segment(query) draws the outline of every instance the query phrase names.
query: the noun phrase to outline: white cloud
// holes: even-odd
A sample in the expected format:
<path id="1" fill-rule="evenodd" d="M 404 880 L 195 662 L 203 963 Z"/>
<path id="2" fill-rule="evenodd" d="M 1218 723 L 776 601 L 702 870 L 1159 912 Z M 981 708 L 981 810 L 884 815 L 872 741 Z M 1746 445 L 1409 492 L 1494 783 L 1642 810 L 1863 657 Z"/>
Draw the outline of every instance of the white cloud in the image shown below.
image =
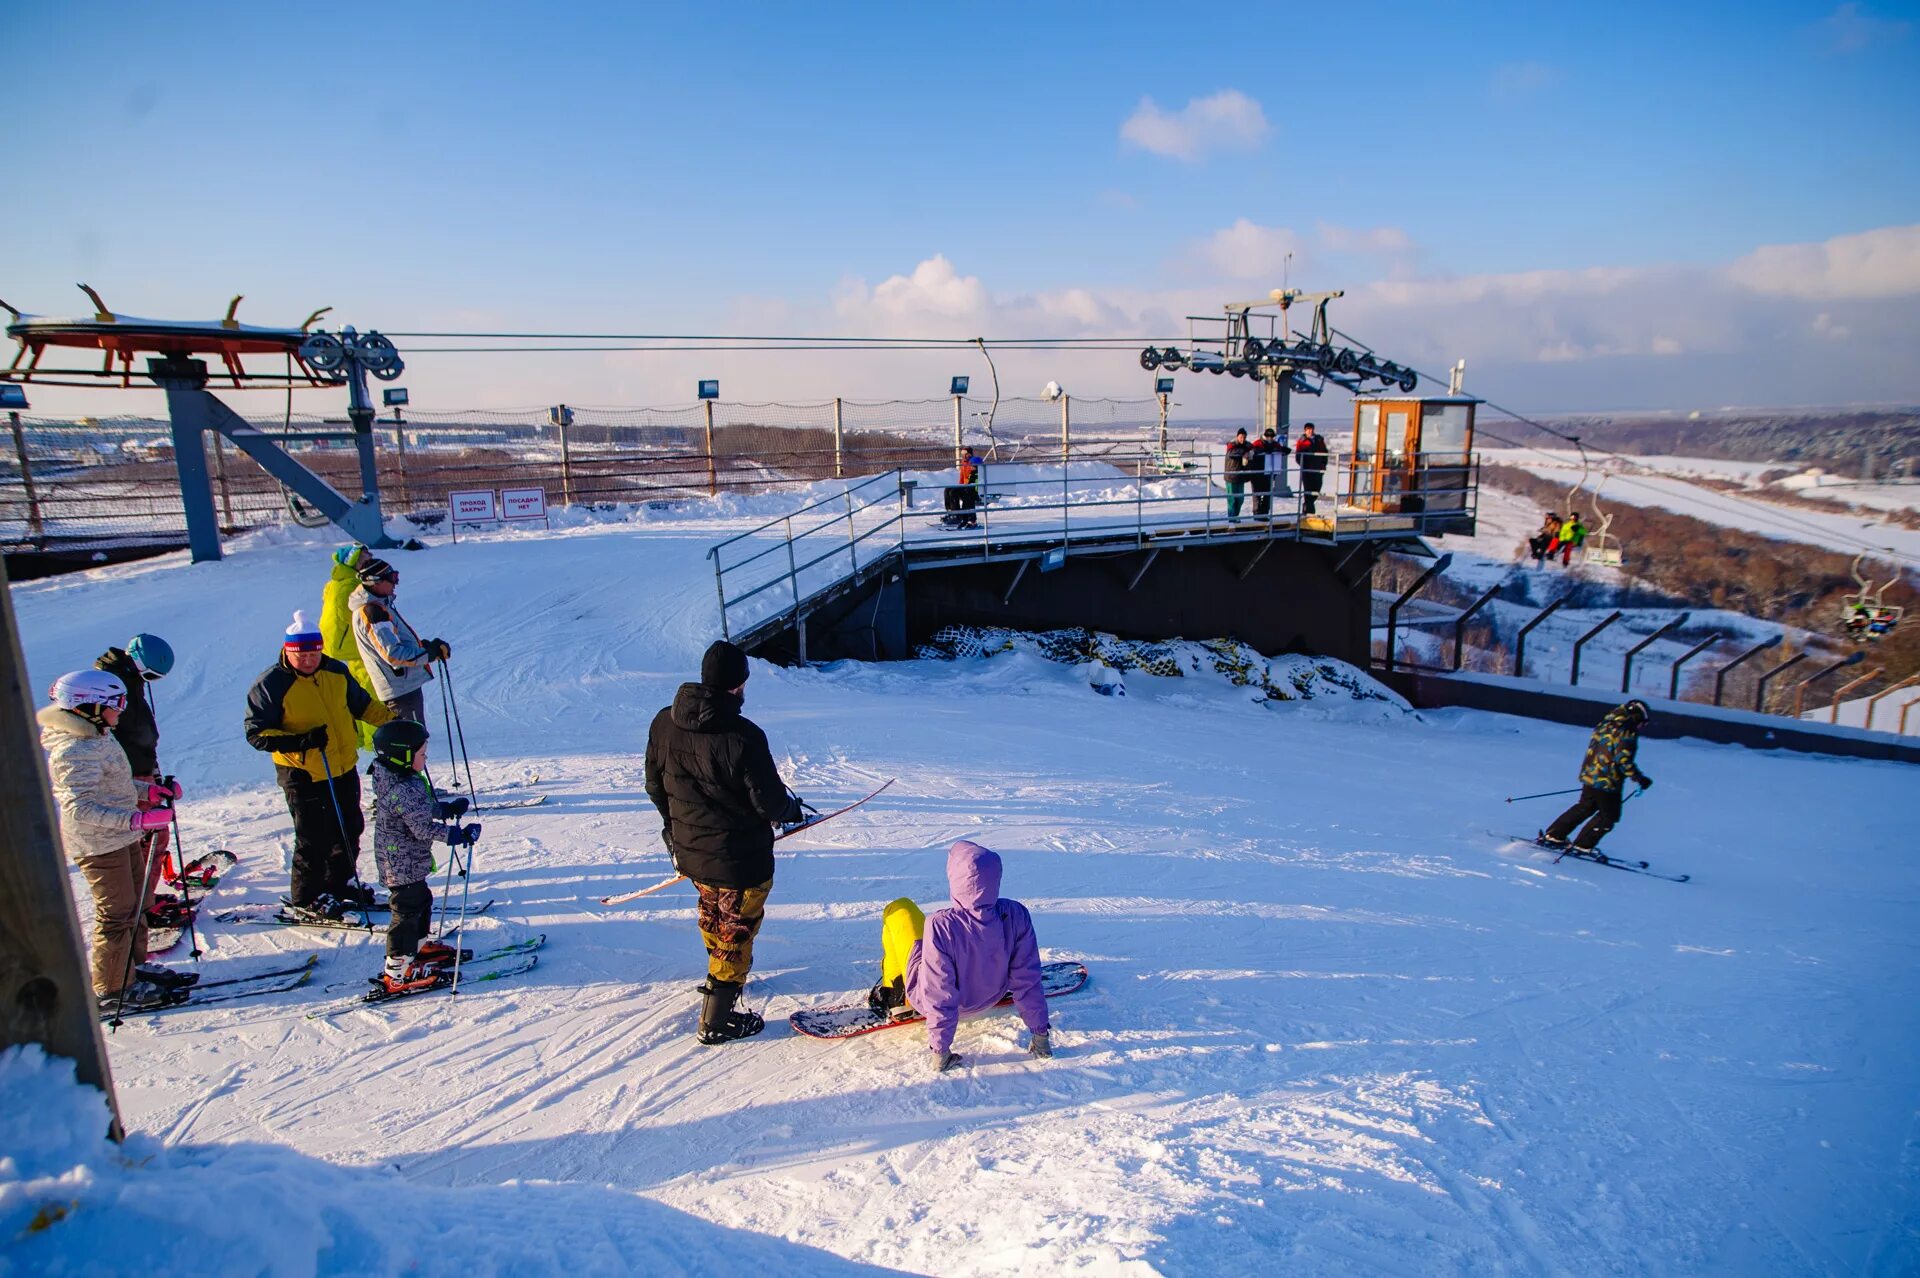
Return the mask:
<path id="1" fill-rule="evenodd" d="M 1258 280 L 1277 286 L 1287 268 L 1287 257 L 1300 251 L 1302 243 L 1297 233 L 1287 228 L 1261 226 L 1241 217 L 1231 226 L 1216 232 L 1194 246 L 1194 254 L 1205 267 L 1230 280 Z"/>
<path id="2" fill-rule="evenodd" d="M 1399 228 L 1383 226 L 1370 229 L 1346 228 L 1322 222 L 1316 226 L 1316 234 L 1321 244 L 1329 251 L 1384 256 L 1409 253 L 1413 246 L 1408 234 Z"/>
<path id="3" fill-rule="evenodd" d="M 943 330 L 950 326 L 945 321 L 966 320 L 977 324 L 991 310 L 989 294 L 978 276 L 961 276 L 945 256 L 938 254 L 917 264 L 910 275 L 893 275 L 870 290 L 861 280 L 844 281 L 836 299 L 836 309 L 841 315 L 877 320 L 889 327 L 903 320 L 941 321 Z"/>
<path id="4" fill-rule="evenodd" d="M 1195 162 L 1208 150 L 1255 149 L 1270 129 L 1261 104 L 1237 90 L 1228 89 L 1203 98 L 1192 99 L 1180 111 L 1166 112 L 1150 97 L 1144 97 L 1131 116 L 1121 125 L 1120 136 L 1125 142 L 1157 155 Z"/>
<path id="5" fill-rule="evenodd" d="M 1843 54 L 1857 52 L 1904 38 L 1911 30 L 1911 22 L 1879 18 L 1857 3 L 1843 3 L 1823 21 L 1832 51 Z"/>
<path id="6" fill-rule="evenodd" d="M 1496 68 L 1491 76 L 1490 87 L 1496 97 L 1510 99 L 1531 96 L 1557 83 L 1560 72 L 1545 63 L 1528 60 L 1504 64 Z"/>
<path id="7" fill-rule="evenodd" d="M 1812 328 L 1815 333 L 1831 340 L 1844 340 L 1851 335 L 1851 330 L 1845 326 L 1836 322 L 1830 312 L 1821 312 L 1813 319 Z"/>
<path id="8" fill-rule="evenodd" d="M 1730 264 L 1731 279 L 1756 293 L 1815 301 L 1879 298 L 1920 293 L 1920 225 L 1883 228 L 1829 239 L 1818 243 L 1764 246 Z"/>

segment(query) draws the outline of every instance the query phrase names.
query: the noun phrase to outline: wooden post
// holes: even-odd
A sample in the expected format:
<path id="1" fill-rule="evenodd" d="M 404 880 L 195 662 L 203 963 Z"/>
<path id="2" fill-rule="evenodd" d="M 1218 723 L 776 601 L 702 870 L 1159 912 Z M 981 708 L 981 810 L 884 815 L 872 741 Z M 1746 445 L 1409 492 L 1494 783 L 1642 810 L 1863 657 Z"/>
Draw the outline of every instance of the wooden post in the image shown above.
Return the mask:
<path id="1" fill-rule="evenodd" d="M 4 570 L 0 565 L 0 721 L 0 748 L 11 764 L 0 771 L 0 1048 L 36 1042 L 52 1055 L 74 1060 L 79 1081 L 103 1090 L 112 1113 L 109 1135 L 120 1140 L 122 1129 L 66 863 L 61 850 L 48 775 L 33 716 L 34 706 Z"/>
<path id="2" fill-rule="evenodd" d="M 205 432 L 211 438 L 213 451 L 216 481 L 220 491 L 225 529 L 236 529 L 233 513 L 230 488 L 224 458 L 223 436 L 218 430 Z"/>
<path id="3" fill-rule="evenodd" d="M 836 479 L 844 478 L 843 453 L 843 405 L 840 397 L 835 397 L 833 404 L 833 428 L 834 474 Z"/>
<path id="4" fill-rule="evenodd" d="M 1170 395 L 1161 392 L 1157 397 L 1159 401 L 1159 451 L 1164 454 L 1169 450 L 1169 434 L 1168 423 Z"/>
<path id="5" fill-rule="evenodd" d="M 562 453 L 563 500 L 566 505 L 570 506 L 574 504 L 574 489 L 570 453 L 570 430 L 571 414 L 566 405 L 562 404 L 558 416 L 558 430 Z"/>
<path id="6" fill-rule="evenodd" d="M 1062 462 L 1064 467 L 1070 460 L 1070 395 L 1063 393 L 1061 397 L 1061 409 L 1060 413 Z"/>
<path id="7" fill-rule="evenodd" d="M 714 400 L 702 400 L 705 412 L 705 433 L 708 475 L 709 481 L 709 497 L 717 496 L 717 471 L 715 454 L 713 412 Z"/>
<path id="8" fill-rule="evenodd" d="M 956 473 L 965 461 L 965 451 L 963 439 L 963 396 L 955 395 L 953 399 L 954 462 Z"/>
<path id="9" fill-rule="evenodd" d="M 35 540 L 44 542 L 44 528 L 31 473 L 30 462 L 18 411 L 10 411 L 9 416 L 25 495 L 27 500 L 30 536 Z"/>
<path id="10" fill-rule="evenodd" d="M 401 507 L 403 513 L 412 510 L 410 491 L 410 479 L 408 469 L 406 432 L 401 406 L 396 404 L 393 407 Z"/>

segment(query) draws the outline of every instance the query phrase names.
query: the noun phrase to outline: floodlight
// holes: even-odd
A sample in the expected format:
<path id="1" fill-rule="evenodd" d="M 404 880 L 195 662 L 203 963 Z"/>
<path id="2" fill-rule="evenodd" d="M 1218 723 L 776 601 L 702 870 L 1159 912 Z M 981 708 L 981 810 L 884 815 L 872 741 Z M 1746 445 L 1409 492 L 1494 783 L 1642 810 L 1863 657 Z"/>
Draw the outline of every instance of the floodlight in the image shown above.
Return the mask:
<path id="1" fill-rule="evenodd" d="M 953 376 L 950 380 L 950 387 L 949 394 L 953 396 L 965 396 L 968 392 L 971 379 L 967 376 Z"/>

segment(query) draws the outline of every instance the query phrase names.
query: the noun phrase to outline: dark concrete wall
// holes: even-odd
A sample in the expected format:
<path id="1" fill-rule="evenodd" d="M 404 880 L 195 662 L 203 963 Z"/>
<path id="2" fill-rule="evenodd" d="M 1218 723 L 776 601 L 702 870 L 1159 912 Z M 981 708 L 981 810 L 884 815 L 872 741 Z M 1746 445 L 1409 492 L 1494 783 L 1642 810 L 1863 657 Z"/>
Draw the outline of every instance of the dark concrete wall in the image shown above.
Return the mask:
<path id="1" fill-rule="evenodd" d="M 1760 749 L 1781 749 L 1920 764 L 1920 739 L 1706 705 L 1643 697 L 1653 714 L 1642 735 L 1652 738 L 1690 737 Z M 1375 669 L 1373 674 L 1420 708 L 1450 706 L 1496 712 L 1591 727 L 1606 711 L 1628 699 L 1621 693 L 1482 674 L 1445 674 Z"/>
<path id="2" fill-rule="evenodd" d="M 1133 591 L 1127 587 L 1148 552 L 1069 556 L 1061 569 L 1045 574 L 1032 562 L 1008 601 L 1001 602 L 1019 567 L 1015 562 L 909 569 L 905 601 L 907 640 L 917 644 L 946 624 L 967 624 L 1037 630 L 1079 626 L 1136 639 L 1237 638 L 1266 655 L 1297 651 L 1337 657 L 1364 668 L 1369 659 L 1370 587 L 1373 548 L 1273 542 L 1242 580 L 1240 574 L 1262 548 L 1260 544 L 1164 548 Z M 1334 570 L 1345 559 L 1344 573 Z"/>

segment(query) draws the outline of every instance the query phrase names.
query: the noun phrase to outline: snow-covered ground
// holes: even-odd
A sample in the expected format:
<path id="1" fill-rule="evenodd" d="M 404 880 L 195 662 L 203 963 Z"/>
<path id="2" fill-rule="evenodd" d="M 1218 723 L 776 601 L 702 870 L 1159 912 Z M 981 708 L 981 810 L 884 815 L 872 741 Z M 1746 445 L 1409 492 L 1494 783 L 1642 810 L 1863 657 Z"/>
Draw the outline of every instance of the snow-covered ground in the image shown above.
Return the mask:
<path id="1" fill-rule="evenodd" d="M 1610 847 L 1695 876 L 1683 886 L 1545 857 L 1499 840 L 1550 819 L 1557 801 L 1501 802 L 1574 783 L 1584 731 L 1470 712 L 1407 713 L 1377 701 L 1261 704 L 1223 680 L 1126 675 L 1126 697 L 1096 697 L 1075 670 L 1030 655 L 784 671 L 756 664 L 747 699 L 797 792 L 823 806 L 900 779 L 880 800 L 784 848 L 749 998 L 771 1022 L 759 1040 L 703 1049 L 690 1037 L 703 958 L 685 889 L 606 911 L 596 900 L 667 870 L 639 769 L 646 725 L 716 632 L 709 545 L 767 515 L 772 494 L 534 532 L 480 533 L 402 560 L 401 608 L 427 632 L 445 636 L 480 790 L 546 793 L 544 807 L 485 814 L 474 892 L 501 901 L 474 938 L 545 932 L 541 965 L 524 977 L 438 998 L 321 1017 L 378 967 L 378 938 L 216 925 L 203 934 L 209 978 L 293 953 L 322 955 L 314 987 L 285 996 L 128 1023 L 109 1043 L 137 1162 L 125 1167 L 75 1144 L 56 1085 L 17 1058 L 0 1073 L 0 1108 L 46 1140 L 0 1153 L 0 1267 L 26 1272 L 711 1272 L 721 1267 L 828 1273 L 841 1259 L 930 1273 L 1904 1273 L 1920 1267 L 1920 1154 L 1912 1135 L 1920 1066 L 1912 769 L 1682 742 L 1651 742 L 1640 760 L 1659 786 L 1632 804 Z M 36 686 L 142 628 L 170 638 L 182 660 L 157 690 L 164 760 L 188 785 L 181 818 L 188 852 L 222 844 L 244 858 L 221 903 L 268 900 L 283 887 L 290 824 L 267 762 L 238 736 L 244 697 L 295 606 L 315 607 L 332 541 L 274 532 L 209 565 L 179 555 L 13 587 Z M 791 1035 L 786 1012 L 849 997 L 875 978 L 880 907 L 901 893 L 938 903 L 946 844 L 965 835 L 1000 849 L 1049 956 L 1085 961 L 1091 985 L 1054 1005 L 1059 1056 L 1031 1062 L 1009 1015 L 962 1027 L 963 1070 L 935 1078 L 912 1029 L 830 1044 Z M 193 1201 L 183 1246 L 118 1267 L 107 1251 L 172 1187 Z"/>

